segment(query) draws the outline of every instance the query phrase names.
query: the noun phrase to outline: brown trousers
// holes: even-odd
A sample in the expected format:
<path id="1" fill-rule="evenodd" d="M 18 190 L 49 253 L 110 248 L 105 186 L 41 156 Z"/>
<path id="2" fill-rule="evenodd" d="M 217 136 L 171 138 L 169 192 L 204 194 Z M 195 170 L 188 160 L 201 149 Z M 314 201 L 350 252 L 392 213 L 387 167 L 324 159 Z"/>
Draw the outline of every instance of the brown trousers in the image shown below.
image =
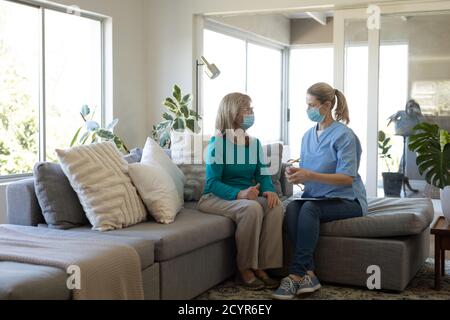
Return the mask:
<path id="1" fill-rule="evenodd" d="M 221 215 L 231 219 L 236 223 L 237 227 L 235 235 L 237 250 L 237 266 L 240 271 L 251 269 L 255 270 L 260 269 L 282 268 L 283 262 L 282 230 L 284 215 L 283 206 L 280 204 L 271 209 L 268 208 L 266 198 L 260 197 L 256 200 L 234 200 L 232 201 L 224 200 L 212 194 L 207 194 L 202 196 L 198 204 L 199 210 L 208 213 Z"/>

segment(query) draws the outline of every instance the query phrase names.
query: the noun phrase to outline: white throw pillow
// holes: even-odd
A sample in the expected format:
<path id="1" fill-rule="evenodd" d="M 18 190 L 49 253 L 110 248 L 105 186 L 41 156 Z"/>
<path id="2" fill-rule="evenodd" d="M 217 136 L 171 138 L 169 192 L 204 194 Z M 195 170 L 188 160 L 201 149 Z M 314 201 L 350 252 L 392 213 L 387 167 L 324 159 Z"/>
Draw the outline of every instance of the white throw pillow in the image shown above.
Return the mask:
<path id="1" fill-rule="evenodd" d="M 183 205 L 178 196 L 176 187 L 171 177 L 158 165 L 136 163 L 129 166 L 129 171 L 131 178 L 148 210 L 155 220 L 160 223 L 167 224 L 174 222 L 176 215 L 181 209 Z"/>
<path id="2" fill-rule="evenodd" d="M 79 198 L 88 219 L 93 226 L 93 230 L 105 231 L 127 227 L 146 220 L 147 212 L 128 174 L 128 164 L 113 142 L 109 142 L 100 143 L 77 147 L 67 150 L 56 150 L 62 169 Z"/>
<path id="3" fill-rule="evenodd" d="M 178 195 L 182 204 L 184 204 L 184 184 L 186 179 L 183 173 L 172 161 L 162 148 L 151 138 L 148 138 L 145 146 L 143 152 L 142 156 L 141 163 L 148 164 L 161 167 L 171 178 L 175 184 Z"/>

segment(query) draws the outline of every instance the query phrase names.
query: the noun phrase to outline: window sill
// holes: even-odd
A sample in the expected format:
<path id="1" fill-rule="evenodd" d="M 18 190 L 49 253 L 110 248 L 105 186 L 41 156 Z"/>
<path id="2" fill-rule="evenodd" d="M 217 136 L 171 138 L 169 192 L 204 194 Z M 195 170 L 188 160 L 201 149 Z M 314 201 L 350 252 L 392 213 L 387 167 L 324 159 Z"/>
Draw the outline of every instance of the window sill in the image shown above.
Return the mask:
<path id="1" fill-rule="evenodd" d="M 8 185 L 8 184 L 33 177 L 33 174 L 29 173 L 31 174 L 12 175 L 10 176 L 5 176 L 1 177 L 0 175 L 0 186 Z"/>

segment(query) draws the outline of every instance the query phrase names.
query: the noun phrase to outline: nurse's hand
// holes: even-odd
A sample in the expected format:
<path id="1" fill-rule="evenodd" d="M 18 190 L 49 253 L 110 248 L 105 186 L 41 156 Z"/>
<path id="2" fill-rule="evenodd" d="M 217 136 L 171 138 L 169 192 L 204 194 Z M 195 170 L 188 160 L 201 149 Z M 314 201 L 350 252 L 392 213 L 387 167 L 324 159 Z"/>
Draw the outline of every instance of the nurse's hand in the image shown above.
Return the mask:
<path id="1" fill-rule="evenodd" d="M 267 200 L 268 205 L 269 209 L 271 209 L 280 204 L 280 200 L 277 194 L 273 192 L 264 192 L 263 195 Z"/>
<path id="2" fill-rule="evenodd" d="M 256 186 L 248 188 L 249 189 L 241 190 L 238 194 L 237 199 L 244 199 L 251 200 L 255 200 L 257 199 L 260 192 L 259 187 L 260 189 L 260 185 L 259 182 Z"/>
<path id="3" fill-rule="evenodd" d="M 287 169 L 286 173 L 286 177 L 289 183 L 296 184 L 303 184 L 307 182 L 312 180 L 313 172 L 310 171 L 305 169 L 299 168 L 294 168 L 292 167 Z"/>

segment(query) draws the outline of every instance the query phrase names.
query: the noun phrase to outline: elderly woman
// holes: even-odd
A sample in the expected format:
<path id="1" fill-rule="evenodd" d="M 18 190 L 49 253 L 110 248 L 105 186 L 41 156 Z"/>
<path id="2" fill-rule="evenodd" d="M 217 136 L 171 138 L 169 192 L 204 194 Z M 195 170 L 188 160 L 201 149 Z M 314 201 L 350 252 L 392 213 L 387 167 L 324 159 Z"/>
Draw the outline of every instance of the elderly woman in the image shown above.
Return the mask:
<path id="1" fill-rule="evenodd" d="M 254 123 L 255 119 L 250 96 L 239 93 L 233 93 L 224 97 L 220 105 L 216 121 L 216 134 L 209 143 L 206 173 L 206 183 L 204 193 L 199 202 L 199 210 L 208 213 L 221 215 L 231 219 L 236 223 L 237 266 L 240 273 L 240 283 L 251 290 L 259 290 L 265 288 L 277 288 L 278 282 L 268 276 L 265 270 L 282 267 L 282 238 L 283 208 L 276 193 L 266 166 L 263 163 L 263 157 L 262 146 L 258 139 L 249 136 L 246 132 Z"/>

